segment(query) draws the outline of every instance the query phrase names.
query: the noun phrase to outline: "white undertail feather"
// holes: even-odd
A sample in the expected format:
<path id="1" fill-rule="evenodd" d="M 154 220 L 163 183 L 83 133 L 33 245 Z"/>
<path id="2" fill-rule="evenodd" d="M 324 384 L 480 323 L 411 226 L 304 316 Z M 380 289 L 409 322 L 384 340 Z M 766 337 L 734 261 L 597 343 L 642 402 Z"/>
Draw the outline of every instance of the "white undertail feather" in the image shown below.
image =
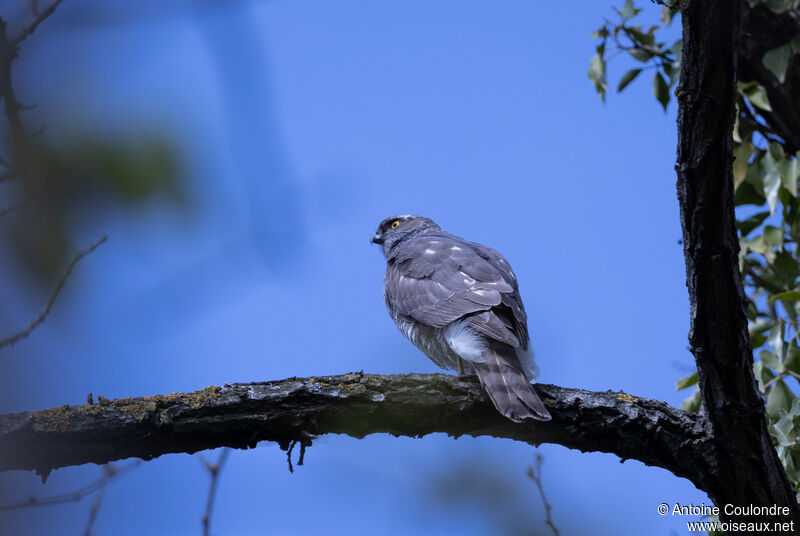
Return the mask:
<path id="1" fill-rule="evenodd" d="M 535 361 L 534 354 L 532 348 L 529 346 L 527 350 L 523 350 L 520 348 L 515 348 L 516 355 L 521 365 L 526 376 L 531 383 L 536 383 L 539 373 L 539 368 Z"/>
<path id="2" fill-rule="evenodd" d="M 486 358 L 487 344 L 482 336 L 469 327 L 467 319 L 458 321 L 452 323 L 445 328 L 444 333 L 445 339 L 454 352 L 464 360 L 475 363 L 482 363 L 486 362 Z"/>
<path id="3" fill-rule="evenodd" d="M 489 343 L 485 338 L 470 327 L 467 319 L 451 323 L 444 331 L 444 336 L 451 349 L 463 359 L 471 363 L 484 389 L 500 413 L 517 423 L 527 418 L 539 420 L 550 420 L 551 416 L 531 386 L 531 382 L 537 378 L 538 371 L 531 351 L 524 351 L 499 342 Z"/>

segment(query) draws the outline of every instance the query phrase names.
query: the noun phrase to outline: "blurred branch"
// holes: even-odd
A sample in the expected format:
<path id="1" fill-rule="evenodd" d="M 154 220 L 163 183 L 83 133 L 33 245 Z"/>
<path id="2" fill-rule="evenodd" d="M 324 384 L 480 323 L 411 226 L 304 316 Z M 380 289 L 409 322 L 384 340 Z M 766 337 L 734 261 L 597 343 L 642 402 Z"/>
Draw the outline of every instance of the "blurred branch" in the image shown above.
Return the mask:
<path id="1" fill-rule="evenodd" d="M 32 10 L 34 13 L 34 19 L 29 24 L 25 26 L 17 36 L 10 41 L 11 45 L 16 48 L 19 44 L 32 34 L 41 23 L 51 15 L 52 15 L 62 0 L 55 0 L 43 11 L 39 11 L 37 2 L 32 2 Z"/>
<path id="2" fill-rule="evenodd" d="M 19 103 L 16 98 L 13 86 L 11 71 L 13 61 L 17 56 L 19 45 L 7 36 L 7 23 L 0 17 L 0 98 L 4 103 L 4 113 L 9 124 L 14 152 L 13 165 L 5 164 L 13 174 L 23 177 L 27 175 L 29 159 L 29 142 L 26 136 L 24 127 L 21 120 Z"/>
<path id="3" fill-rule="evenodd" d="M 537 487 L 541 497 L 545 511 L 546 518 L 545 522 L 552 531 L 555 536 L 560 536 L 560 534 L 552 519 L 551 512 L 552 506 L 548 501 L 545 494 L 542 482 L 542 473 L 543 457 L 537 451 L 536 458 L 536 468 L 529 466 L 526 474 L 533 480 Z"/>
<path id="4" fill-rule="evenodd" d="M 210 536 L 210 522 L 217 489 L 219 474 L 227 459 L 230 453 L 230 449 L 225 448 L 221 453 L 216 464 L 212 464 L 199 453 L 197 455 L 210 475 L 210 482 L 205 511 L 202 521 L 203 527 L 203 536 Z"/>
<path id="5" fill-rule="evenodd" d="M 112 464 L 107 464 L 102 467 L 102 476 L 98 479 L 72 492 L 44 497 L 40 498 L 33 496 L 26 501 L 4 505 L 0 505 L 0 512 L 32 507 L 46 506 L 74 502 L 78 502 L 87 496 L 99 490 L 103 490 L 108 484 L 112 480 L 128 472 L 142 463 L 139 459 L 120 467 L 115 466 Z M 91 529 L 91 525 L 86 528 Z"/>
<path id="6" fill-rule="evenodd" d="M 669 470 L 705 489 L 715 477 L 709 428 L 706 418 L 674 408 L 662 402 L 639 398 L 620 392 L 595 392 L 541 384 L 534 386 L 554 418 L 548 422 L 513 423 L 495 411 L 476 379 L 439 374 L 376 375 L 354 374 L 208 387 L 198 392 L 112 400 L 101 399 L 101 403 L 62 407 L 0 416 L 0 470 L 35 470 L 45 476 L 54 468 L 87 463 L 101 463 L 134 456 L 149 460 L 166 453 L 181 452 L 191 453 L 216 447 L 253 448 L 261 441 L 276 441 L 285 451 L 293 441 L 309 443 L 312 436 L 334 433 L 360 438 L 377 432 L 418 438 L 430 433 L 507 438 L 531 444 L 554 443 L 585 451 L 607 452 Z"/>
<path id="7" fill-rule="evenodd" d="M 26 328 L 18 332 L 0 340 L 0 349 L 6 346 L 11 346 L 21 339 L 28 337 L 31 332 L 39 325 L 43 322 L 49 313 L 55 301 L 62 289 L 76 264 L 83 258 L 92 252 L 107 240 L 107 236 L 103 236 L 87 248 L 77 252 L 68 266 L 65 272 L 58 282 L 56 287 L 50 298 L 41 312 L 34 320 L 30 322 Z"/>

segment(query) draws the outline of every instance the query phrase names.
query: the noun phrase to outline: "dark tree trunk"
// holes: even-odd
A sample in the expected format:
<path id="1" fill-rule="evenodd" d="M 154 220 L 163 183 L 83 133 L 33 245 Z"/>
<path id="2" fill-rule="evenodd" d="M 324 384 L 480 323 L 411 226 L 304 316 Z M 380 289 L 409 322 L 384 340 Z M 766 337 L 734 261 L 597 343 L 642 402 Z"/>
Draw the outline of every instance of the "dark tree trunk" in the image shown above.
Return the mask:
<path id="1" fill-rule="evenodd" d="M 683 14 L 683 60 L 680 84 L 678 88 L 678 152 L 677 157 L 678 189 L 691 311 L 690 343 L 696 360 L 704 407 L 712 427 L 716 463 L 710 488 L 706 490 L 717 505 L 785 505 L 791 508 L 793 521 L 800 521 L 796 498 L 776 453 L 766 427 L 763 401 L 757 390 L 753 372 L 753 351 L 749 340 L 745 310 L 746 299 L 738 266 L 739 249 L 734 210 L 732 131 L 735 112 L 736 84 L 736 51 L 740 37 L 740 2 L 728 0 L 692 0 Z"/>

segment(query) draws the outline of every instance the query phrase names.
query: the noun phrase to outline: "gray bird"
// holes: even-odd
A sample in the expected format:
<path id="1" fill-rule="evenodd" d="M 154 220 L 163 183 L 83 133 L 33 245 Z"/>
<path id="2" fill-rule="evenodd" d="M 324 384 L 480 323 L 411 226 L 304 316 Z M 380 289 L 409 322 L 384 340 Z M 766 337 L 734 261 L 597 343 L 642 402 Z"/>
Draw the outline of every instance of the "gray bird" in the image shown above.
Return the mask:
<path id="1" fill-rule="evenodd" d="M 483 245 L 467 241 L 443 230 L 429 218 L 411 215 L 399 215 L 385 219 L 371 238 L 371 242 L 382 246 L 387 265 L 384 283 L 384 298 L 390 315 L 403 334 L 436 364 L 443 368 L 458 371 L 459 375 L 474 372 L 497 410 L 512 421 L 519 422 L 527 418 L 546 421 L 552 418 L 530 384 L 536 380 L 538 372 L 529 344 L 526 315 L 519 293 L 516 277 L 508 262 L 500 253 Z"/>

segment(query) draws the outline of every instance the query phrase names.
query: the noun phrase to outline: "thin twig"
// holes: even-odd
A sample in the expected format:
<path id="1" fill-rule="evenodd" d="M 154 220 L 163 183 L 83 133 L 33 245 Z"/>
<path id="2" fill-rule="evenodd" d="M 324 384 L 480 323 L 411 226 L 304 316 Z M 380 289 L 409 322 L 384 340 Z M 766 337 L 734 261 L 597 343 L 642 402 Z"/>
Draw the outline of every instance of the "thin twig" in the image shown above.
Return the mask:
<path id="1" fill-rule="evenodd" d="M 49 313 L 56 299 L 61 291 L 73 269 L 78 262 L 93 251 L 107 240 L 107 236 L 103 236 L 87 248 L 77 252 L 68 266 L 65 272 L 58 282 L 54 291 L 49 300 L 41 312 L 25 329 L 0 340 L 0 348 L 7 346 L 11 346 L 21 339 L 28 337 L 31 332 L 39 325 L 43 322 Z"/>
<path id="2" fill-rule="evenodd" d="M 39 12 L 33 20 L 26 26 L 22 30 L 16 37 L 10 40 L 11 45 L 15 47 L 17 46 L 34 32 L 40 23 L 41 23 L 51 15 L 53 14 L 55 10 L 62 1 L 63 0 L 54 0 L 50 6 L 43 11 Z"/>
<path id="3" fill-rule="evenodd" d="M 131 470 L 141 464 L 142 460 L 137 460 L 121 467 L 112 464 L 108 464 L 103 467 L 103 476 L 81 488 L 69 493 L 61 494 L 40 498 L 33 496 L 23 502 L 13 503 L 0 506 L 0 512 L 31 507 L 46 506 L 74 502 L 78 502 L 87 496 L 94 492 L 102 489 L 113 479 Z"/>
<path id="4" fill-rule="evenodd" d="M 219 474 L 227 459 L 230 453 L 230 448 L 225 448 L 221 452 L 216 464 L 212 464 L 205 459 L 200 453 L 196 455 L 201 461 L 205 469 L 210 473 L 210 482 L 205 511 L 202 521 L 203 529 L 203 536 L 210 536 L 210 523 L 218 484 Z"/>
<path id="5" fill-rule="evenodd" d="M 527 474 L 535 483 L 539 491 L 545 510 L 546 517 L 545 522 L 550 528 L 555 536 L 559 536 L 559 532 L 552 519 L 551 514 L 552 506 L 548 501 L 545 494 L 541 479 L 542 471 L 543 458 L 538 452 L 536 455 L 536 469 L 532 466 L 528 466 Z"/>
<path id="6" fill-rule="evenodd" d="M 106 464 L 103 468 L 103 473 L 105 481 L 103 485 L 98 492 L 90 508 L 89 515 L 86 526 L 83 533 L 84 536 L 91 536 L 93 527 L 99 512 L 107 487 L 108 482 L 115 474 L 116 470 L 112 464 Z"/>

